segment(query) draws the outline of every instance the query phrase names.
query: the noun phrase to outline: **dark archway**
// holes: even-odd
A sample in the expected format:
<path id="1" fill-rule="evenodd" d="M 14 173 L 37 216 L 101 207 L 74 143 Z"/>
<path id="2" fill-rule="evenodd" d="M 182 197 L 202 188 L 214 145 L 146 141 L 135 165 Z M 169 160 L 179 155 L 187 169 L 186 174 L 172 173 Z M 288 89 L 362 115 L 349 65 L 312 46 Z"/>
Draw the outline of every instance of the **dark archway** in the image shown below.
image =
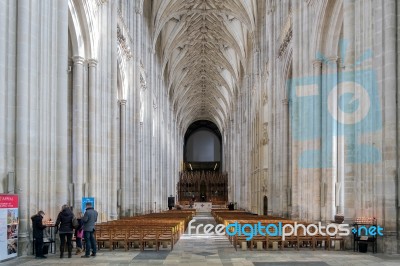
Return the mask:
<path id="1" fill-rule="evenodd" d="M 218 128 L 213 122 L 206 120 L 199 120 L 192 123 L 188 128 L 185 134 L 184 141 L 184 154 L 185 170 L 194 171 L 198 170 L 213 171 L 218 171 L 221 169 L 222 155 L 222 135 Z"/>

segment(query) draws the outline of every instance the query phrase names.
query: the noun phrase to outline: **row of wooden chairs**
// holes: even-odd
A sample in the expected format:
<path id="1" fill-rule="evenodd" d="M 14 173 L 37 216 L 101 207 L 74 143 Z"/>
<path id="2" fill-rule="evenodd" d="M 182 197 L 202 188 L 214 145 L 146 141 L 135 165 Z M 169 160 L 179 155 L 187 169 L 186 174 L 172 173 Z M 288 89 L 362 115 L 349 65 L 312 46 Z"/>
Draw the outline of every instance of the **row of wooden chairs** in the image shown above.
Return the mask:
<path id="1" fill-rule="evenodd" d="M 143 226 L 127 225 L 100 225 L 96 227 L 96 238 L 99 248 L 105 248 L 107 243 L 110 250 L 118 248 L 123 245 L 125 252 L 131 248 L 139 247 L 141 251 L 148 247 L 154 246 L 158 251 L 161 244 L 170 245 L 172 251 L 174 245 L 178 239 L 178 235 L 174 232 L 172 227 L 168 226 L 157 225 L 151 225 Z"/>
<path id="2" fill-rule="evenodd" d="M 230 238 L 231 243 L 234 245 L 235 249 L 243 243 L 241 242 L 246 242 L 251 251 L 257 242 L 262 242 L 262 246 L 267 250 L 272 247 L 274 242 L 276 242 L 281 250 L 285 247 L 290 247 L 295 248 L 299 251 L 299 247 L 311 247 L 314 251 L 316 247 L 323 245 L 326 249 L 330 250 L 330 246 L 331 238 L 328 234 L 323 235 L 319 233 L 312 235 L 304 234 L 304 231 L 302 227 L 299 227 L 297 231 L 297 235 L 293 235 L 295 234 L 285 236 L 285 241 L 280 234 L 276 235 L 275 227 L 269 227 L 268 232 L 264 235 L 258 232 L 252 236 L 251 240 L 247 240 L 249 234 L 250 236 L 252 232 L 250 228 L 246 227 L 245 230 L 245 234 L 236 234 Z M 278 228 L 281 221 L 282 227 L 287 224 L 294 226 L 294 222 L 272 220 L 267 222 L 266 221 L 262 221 L 261 225 L 265 226 L 273 224 Z M 245 222 L 241 221 L 237 223 L 241 225 L 248 224 L 253 226 L 258 225 L 255 221 L 247 221 Z M 284 230 L 288 233 L 290 232 L 291 228 L 286 227 Z M 235 221 L 231 221 L 232 223 Z"/>
<path id="3" fill-rule="evenodd" d="M 241 211 L 234 211 L 216 210 L 211 212 L 217 222 L 226 225 L 238 222 L 238 225 L 251 224 L 252 228 L 248 227 L 244 228 L 245 234 L 240 235 L 237 233 L 232 236 L 227 235 L 229 240 L 234 246 L 236 250 L 238 245 L 241 246 L 244 241 L 251 251 L 257 242 L 262 242 L 263 248 L 267 249 L 273 246 L 273 243 L 276 242 L 281 250 L 285 247 L 290 247 L 298 249 L 301 247 L 308 247 L 314 250 L 319 246 L 323 247 L 326 249 L 330 250 L 332 242 L 336 240 L 340 241 L 342 247 L 343 238 L 339 236 L 330 236 L 323 231 L 321 235 L 318 231 L 315 235 L 304 234 L 304 228 L 298 226 L 297 235 L 293 234 L 285 237 L 284 241 L 281 235 L 273 236 L 275 232 L 274 230 L 279 227 L 279 223 L 281 223 L 282 229 L 285 224 L 290 224 L 294 226 L 295 221 L 289 219 L 271 216 L 258 216 Z M 267 234 L 265 235 L 259 233 L 254 235 L 251 229 L 260 222 L 264 226 L 273 224 L 276 226 L 270 226 Z M 303 224 L 306 228 L 310 223 L 301 222 L 297 222 Z M 291 229 L 290 227 L 286 227 L 286 233 L 289 233 Z M 248 240 L 248 235 L 253 235 L 252 240 Z"/>
<path id="4" fill-rule="evenodd" d="M 109 247 L 110 250 L 122 247 L 126 251 L 132 248 L 140 248 L 140 250 L 144 250 L 146 248 L 154 248 L 157 252 L 162 244 L 166 248 L 169 244 L 172 251 L 174 245 L 178 240 L 185 230 L 189 221 L 191 220 L 194 214 L 193 211 L 169 211 L 161 213 L 156 213 L 131 217 L 125 217 L 122 219 L 110 221 L 96 225 L 95 237 L 97 242 L 98 249 Z"/>

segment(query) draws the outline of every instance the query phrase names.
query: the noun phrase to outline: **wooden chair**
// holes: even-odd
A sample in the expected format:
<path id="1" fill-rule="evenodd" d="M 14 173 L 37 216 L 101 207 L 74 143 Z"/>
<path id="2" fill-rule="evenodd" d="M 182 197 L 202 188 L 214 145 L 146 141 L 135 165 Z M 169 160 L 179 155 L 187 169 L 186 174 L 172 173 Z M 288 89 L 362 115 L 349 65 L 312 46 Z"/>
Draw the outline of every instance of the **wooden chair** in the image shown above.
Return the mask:
<path id="1" fill-rule="evenodd" d="M 113 228 L 112 226 L 110 230 L 111 234 L 111 239 L 112 249 L 115 249 L 119 247 L 121 242 L 124 244 L 124 250 L 127 251 L 127 230 L 126 226 L 114 226 Z"/>
<path id="2" fill-rule="evenodd" d="M 133 247 L 134 248 L 135 243 L 138 243 L 140 250 L 142 247 L 141 248 L 142 240 L 142 231 L 139 227 L 135 226 L 133 226 L 129 228 L 127 234 L 127 249 L 129 249 L 129 247 Z"/>
<path id="3" fill-rule="evenodd" d="M 160 233 L 157 240 L 158 249 L 159 249 L 159 245 L 163 243 L 164 242 L 170 243 L 171 247 L 171 250 L 173 250 L 174 242 L 174 235 L 173 228 L 165 227 L 160 230 Z"/>
<path id="4" fill-rule="evenodd" d="M 98 248 L 99 251 L 101 248 L 105 248 L 105 244 L 108 243 L 109 245 L 109 249 L 112 250 L 111 235 L 111 227 L 108 225 L 96 225 L 95 237 L 97 242 Z"/>
<path id="5" fill-rule="evenodd" d="M 141 247 L 143 252 L 145 248 L 145 247 L 151 243 L 154 243 L 155 249 L 157 252 L 158 250 L 158 244 L 157 246 L 159 232 L 157 229 L 151 228 L 146 228 L 142 229 L 142 231 L 143 236 L 142 239 Z"/>

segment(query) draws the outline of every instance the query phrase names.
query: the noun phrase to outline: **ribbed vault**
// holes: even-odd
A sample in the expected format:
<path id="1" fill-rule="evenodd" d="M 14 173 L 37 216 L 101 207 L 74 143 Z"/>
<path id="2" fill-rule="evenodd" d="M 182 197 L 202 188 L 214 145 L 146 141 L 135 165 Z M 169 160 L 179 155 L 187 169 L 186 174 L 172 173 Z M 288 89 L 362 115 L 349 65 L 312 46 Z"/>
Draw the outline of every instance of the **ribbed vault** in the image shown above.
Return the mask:
<path id="1" fill-rule="evenodd" d="M 172 102 L 180 127 L 184 130 L 194 121 L 203 119 L 215 122 L 221 130 L 223 129 L 234 100 L 240 79 L 246 68 L 245 60 L 248 47 L 248 42 L 252 42 L 254 29 L 254 1 L 224 0 L 174 0 L 156 2 L 153 7 L 154 37 L 154 49 L 160 44 L 162 57 L 164 77 L 168 84 L 168 93 Z"/>

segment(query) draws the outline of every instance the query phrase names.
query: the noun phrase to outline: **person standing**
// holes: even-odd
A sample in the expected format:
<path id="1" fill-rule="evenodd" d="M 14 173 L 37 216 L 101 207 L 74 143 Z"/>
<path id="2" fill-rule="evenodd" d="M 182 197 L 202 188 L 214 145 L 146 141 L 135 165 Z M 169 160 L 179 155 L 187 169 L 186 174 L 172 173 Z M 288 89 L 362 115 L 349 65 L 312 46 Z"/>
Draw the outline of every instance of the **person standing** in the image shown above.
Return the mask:
<path id="1" fill-rule="evenodd" d="M 69 206 L 67 205 L 63 205 L 61 211 L 58 215 L 55 225 L 58 230 L 60 238 L 60 258 L 63 258 L 64 254 L 65 243 L 67 243 L 68 254 L 68 258 L 71 258 L 72 254 L 72 245 L 73 225 L 73 221 L 74 216 Z"/>
<path id="2" fill-rule="evenodd" d="M 85 242 L 85 255 L 81 256 L 83 258 L 88 258 L 91 256 L 96 256 L 97 246 L 96 241 L 94 237 L 95 224 L 97 221 L 98 213 L 94 209 L 91 203 L 87 201 L 86 206 L 86 210 L 84 215 L 82 219 L 83 223 L 84 236 Z M 89 256 L 90 252 L 92 248 L 92 254 L 90 255 Z"/>
<path id="3" fill-rule="evenodd" d="M 83 229 L 82 212 L 78 212 L 77 219 L 79 225 L 78 228 L 75 229 L 76 245 L 77 251 L 76 250 L 76 255 L 78 255 L 82 253 L 83 248 L 82 244 L 82 240 L 84 233 Z"/>
<path id="4" fill-rule="evenodd" d="M 33 230 L 33 237 L 35 241 L 35 250 L 36 258 L 39 259 L 46 259 L 47 257 L 43 255 L 43 231 L 46 227 L 47 226 L 42 223 L 43 218 L 45 214 L 44 212 L 40 210 L 39 212 L 31 217 Z"/>

